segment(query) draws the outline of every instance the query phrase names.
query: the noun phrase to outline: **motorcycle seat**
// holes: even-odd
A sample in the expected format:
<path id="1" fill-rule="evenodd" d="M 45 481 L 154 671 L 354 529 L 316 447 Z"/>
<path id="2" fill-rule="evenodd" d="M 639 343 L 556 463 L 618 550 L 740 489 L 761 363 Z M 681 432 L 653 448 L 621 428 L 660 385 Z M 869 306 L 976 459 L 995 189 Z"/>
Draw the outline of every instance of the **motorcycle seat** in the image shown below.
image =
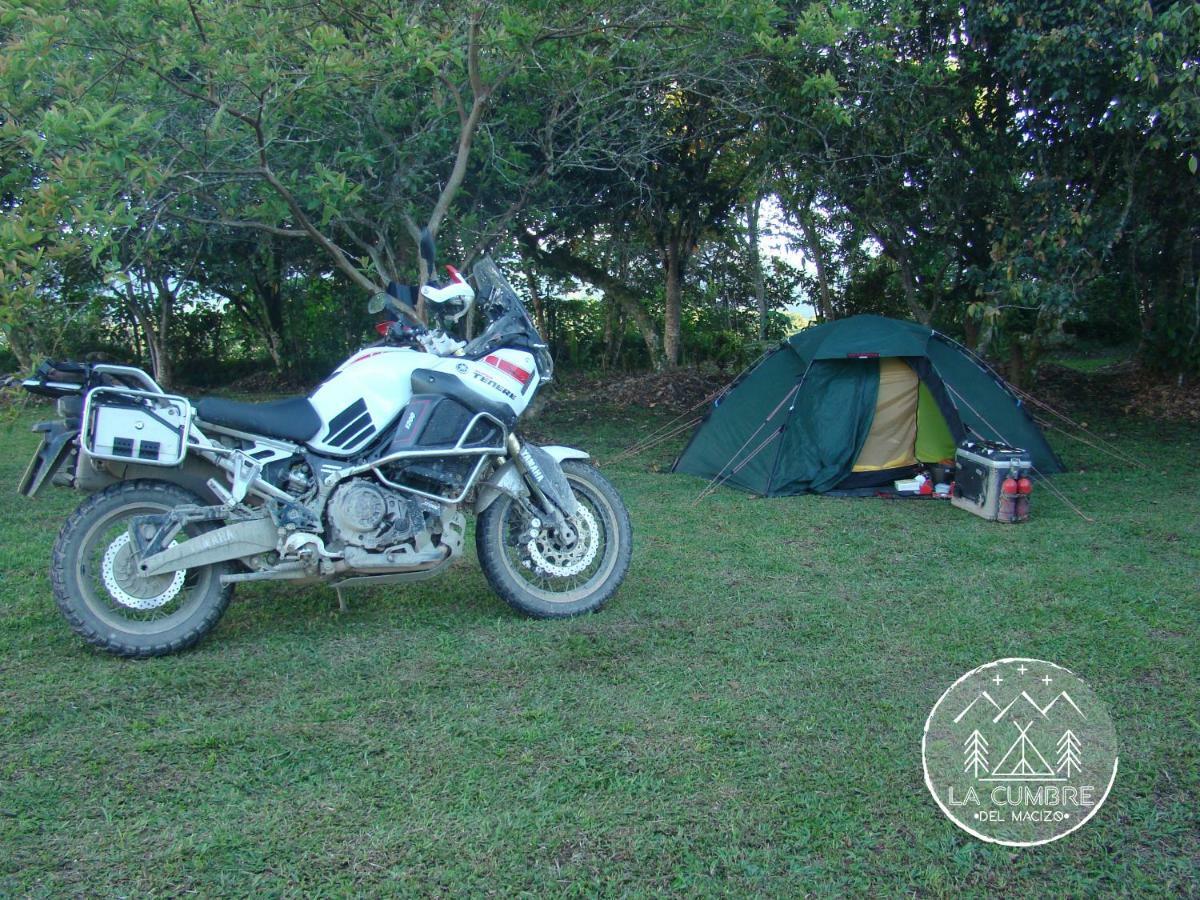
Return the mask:
<path id="1" fill-rule="evenodd" d="M 196 413 L 200 419 L 211 424 L 260 435 L 298 442 L 304 442 L 314 437 L 321 428 L 321 419 L 310 401 L 303 397 L 259 403 L 247 403 L 216 397 L 204 397 L 196 403 Z"/>

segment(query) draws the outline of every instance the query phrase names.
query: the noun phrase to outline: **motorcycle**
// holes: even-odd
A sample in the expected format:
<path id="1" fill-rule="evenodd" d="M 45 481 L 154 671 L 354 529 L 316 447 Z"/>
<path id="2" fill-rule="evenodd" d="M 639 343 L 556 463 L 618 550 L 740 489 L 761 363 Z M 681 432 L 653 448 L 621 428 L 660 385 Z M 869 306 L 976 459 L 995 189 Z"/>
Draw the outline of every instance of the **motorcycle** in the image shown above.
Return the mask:
<path id="1" fill-rule="evenodd" d="M 451 266 L 447 284 L 396 289 L 371 299 L 369 311 L 384 314 L 379 341 L 354 354 L 308 396 L 255 404 L 168 394 L 142 369 L 112 364 L 44 363 L 23 386 L 33 393 L 57 398 L 58 419 L 34 426 L 44 436 L 18 487 L 29 498 L 51 482 L 90 494 L 62 526 L 54 547 L 50 574 L 55 601 L 72 629 L 88 642 L 118 656 L 149 658 L 195 646 L 218 622 L 239 582 L 329 583 L 342 601 L 343 588 L 419 581 L 441 575 L 463 551 L 467 511 L 474 513 L 477 557 L 490 587 L 519 612 L 544 619 L 597 611 L 617 592 L 629 567 L 632 535 L 628 513 L 618 492 L 579 449 L 524 442 L 515 428 L 537 393 L 553 376 L 553 360 L 517 294 L 489 257 L 473 267 L 474 287 Z M 477 300 L 487 327 L 471 341 L 456 340 L 449 331 Z M 423 296 L 431 327 L 405 319 L 404 291 Z M 421 252 L 432 272 L 433 244 L 425 241 Z"/>

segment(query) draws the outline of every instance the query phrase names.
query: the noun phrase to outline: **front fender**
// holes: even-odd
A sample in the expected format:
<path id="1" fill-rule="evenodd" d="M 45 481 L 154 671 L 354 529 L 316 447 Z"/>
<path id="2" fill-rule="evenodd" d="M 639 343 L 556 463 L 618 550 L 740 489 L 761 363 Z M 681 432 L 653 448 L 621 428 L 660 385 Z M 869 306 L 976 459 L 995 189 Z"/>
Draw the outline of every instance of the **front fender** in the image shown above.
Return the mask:
<path id="1" fill-rule="evenodd" d="M 510 460 L 504 463 L 484 482 L 479 485 L 474 510 L 477 516 L 503 494 L 514 495 L 526 490 L 522 474 L 514 461 Z M 568 459 L 590 459 L 589 454 L 581 450 L 563 446 L 553 445 L 538 448 L 556 464 Z"/>

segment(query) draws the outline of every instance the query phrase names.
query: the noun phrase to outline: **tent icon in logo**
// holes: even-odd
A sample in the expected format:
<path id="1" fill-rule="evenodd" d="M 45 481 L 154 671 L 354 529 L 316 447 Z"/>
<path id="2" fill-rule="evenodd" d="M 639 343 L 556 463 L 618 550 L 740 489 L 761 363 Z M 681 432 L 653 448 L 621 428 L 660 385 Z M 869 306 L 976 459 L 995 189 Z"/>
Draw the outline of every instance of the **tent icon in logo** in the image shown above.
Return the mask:
<path id="1" fill-rule="evenodd" d="M 1028 735 L 1033 721 L 1028 722 L 1023 725 L 1015 721 L 1011 723 L 1018 729 L 1018 736 L 989 776 L 979 780 L 984 781 L 1059 781 L 1067 779 L 1058 776 Z M 1009 762 L 1015 753 L 1016 758 Z M 1005 769 L 1006 762 L 1010 767 Z"/>

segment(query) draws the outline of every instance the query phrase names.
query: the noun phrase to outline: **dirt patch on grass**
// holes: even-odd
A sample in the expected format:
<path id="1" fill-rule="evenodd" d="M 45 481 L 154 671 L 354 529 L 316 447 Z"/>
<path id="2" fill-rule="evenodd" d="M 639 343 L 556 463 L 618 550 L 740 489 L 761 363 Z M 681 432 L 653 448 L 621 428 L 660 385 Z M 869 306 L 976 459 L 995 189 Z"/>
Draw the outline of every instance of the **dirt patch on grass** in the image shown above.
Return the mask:
<path id="1" fill-rule="evenodd" d="M 1200 422 L 1200 379 L 1185 380 L 1150 371 L 1127 362 L 1087 372 L 1054 363 L 1043 364 L 1030 391 L 1036 398 L 1069 414 L 1121 416 L 1131 415 L 1165 421 Z M 664 372 L 567 374 L 559 378 L 545 408 L 586 408 L 596 405 L 643 408 L 675 413 L 701 409 L 736 378 L 737 372 L 706 367 L 686 367 Z"/>
<path id="2" fill-rule="evenodd" d="M 558 384 L 553 399 L 553 405 L 571 406 L 598 403 L 676 412 L 682 412 L 702 406 L 733 380 L 737 373 L 731 370 L 687 367 L 664 372 L 587 374 L 566 375 Z"/>
<path id="3" fill-rule="evenodd" d="M 1039 399 L 1054 406 L 1068 410 L 1090 410 L 1107 415 L 1132 415 L 1159 420 L 1189 422 L 1200 422 L 1200 380 L 1182 380 L 1178 377 L 1150 371 L 1128 362 L 1087 373 L 1056 364 L 1046 364 L 1041 367 L 1032 393 Z"/>

